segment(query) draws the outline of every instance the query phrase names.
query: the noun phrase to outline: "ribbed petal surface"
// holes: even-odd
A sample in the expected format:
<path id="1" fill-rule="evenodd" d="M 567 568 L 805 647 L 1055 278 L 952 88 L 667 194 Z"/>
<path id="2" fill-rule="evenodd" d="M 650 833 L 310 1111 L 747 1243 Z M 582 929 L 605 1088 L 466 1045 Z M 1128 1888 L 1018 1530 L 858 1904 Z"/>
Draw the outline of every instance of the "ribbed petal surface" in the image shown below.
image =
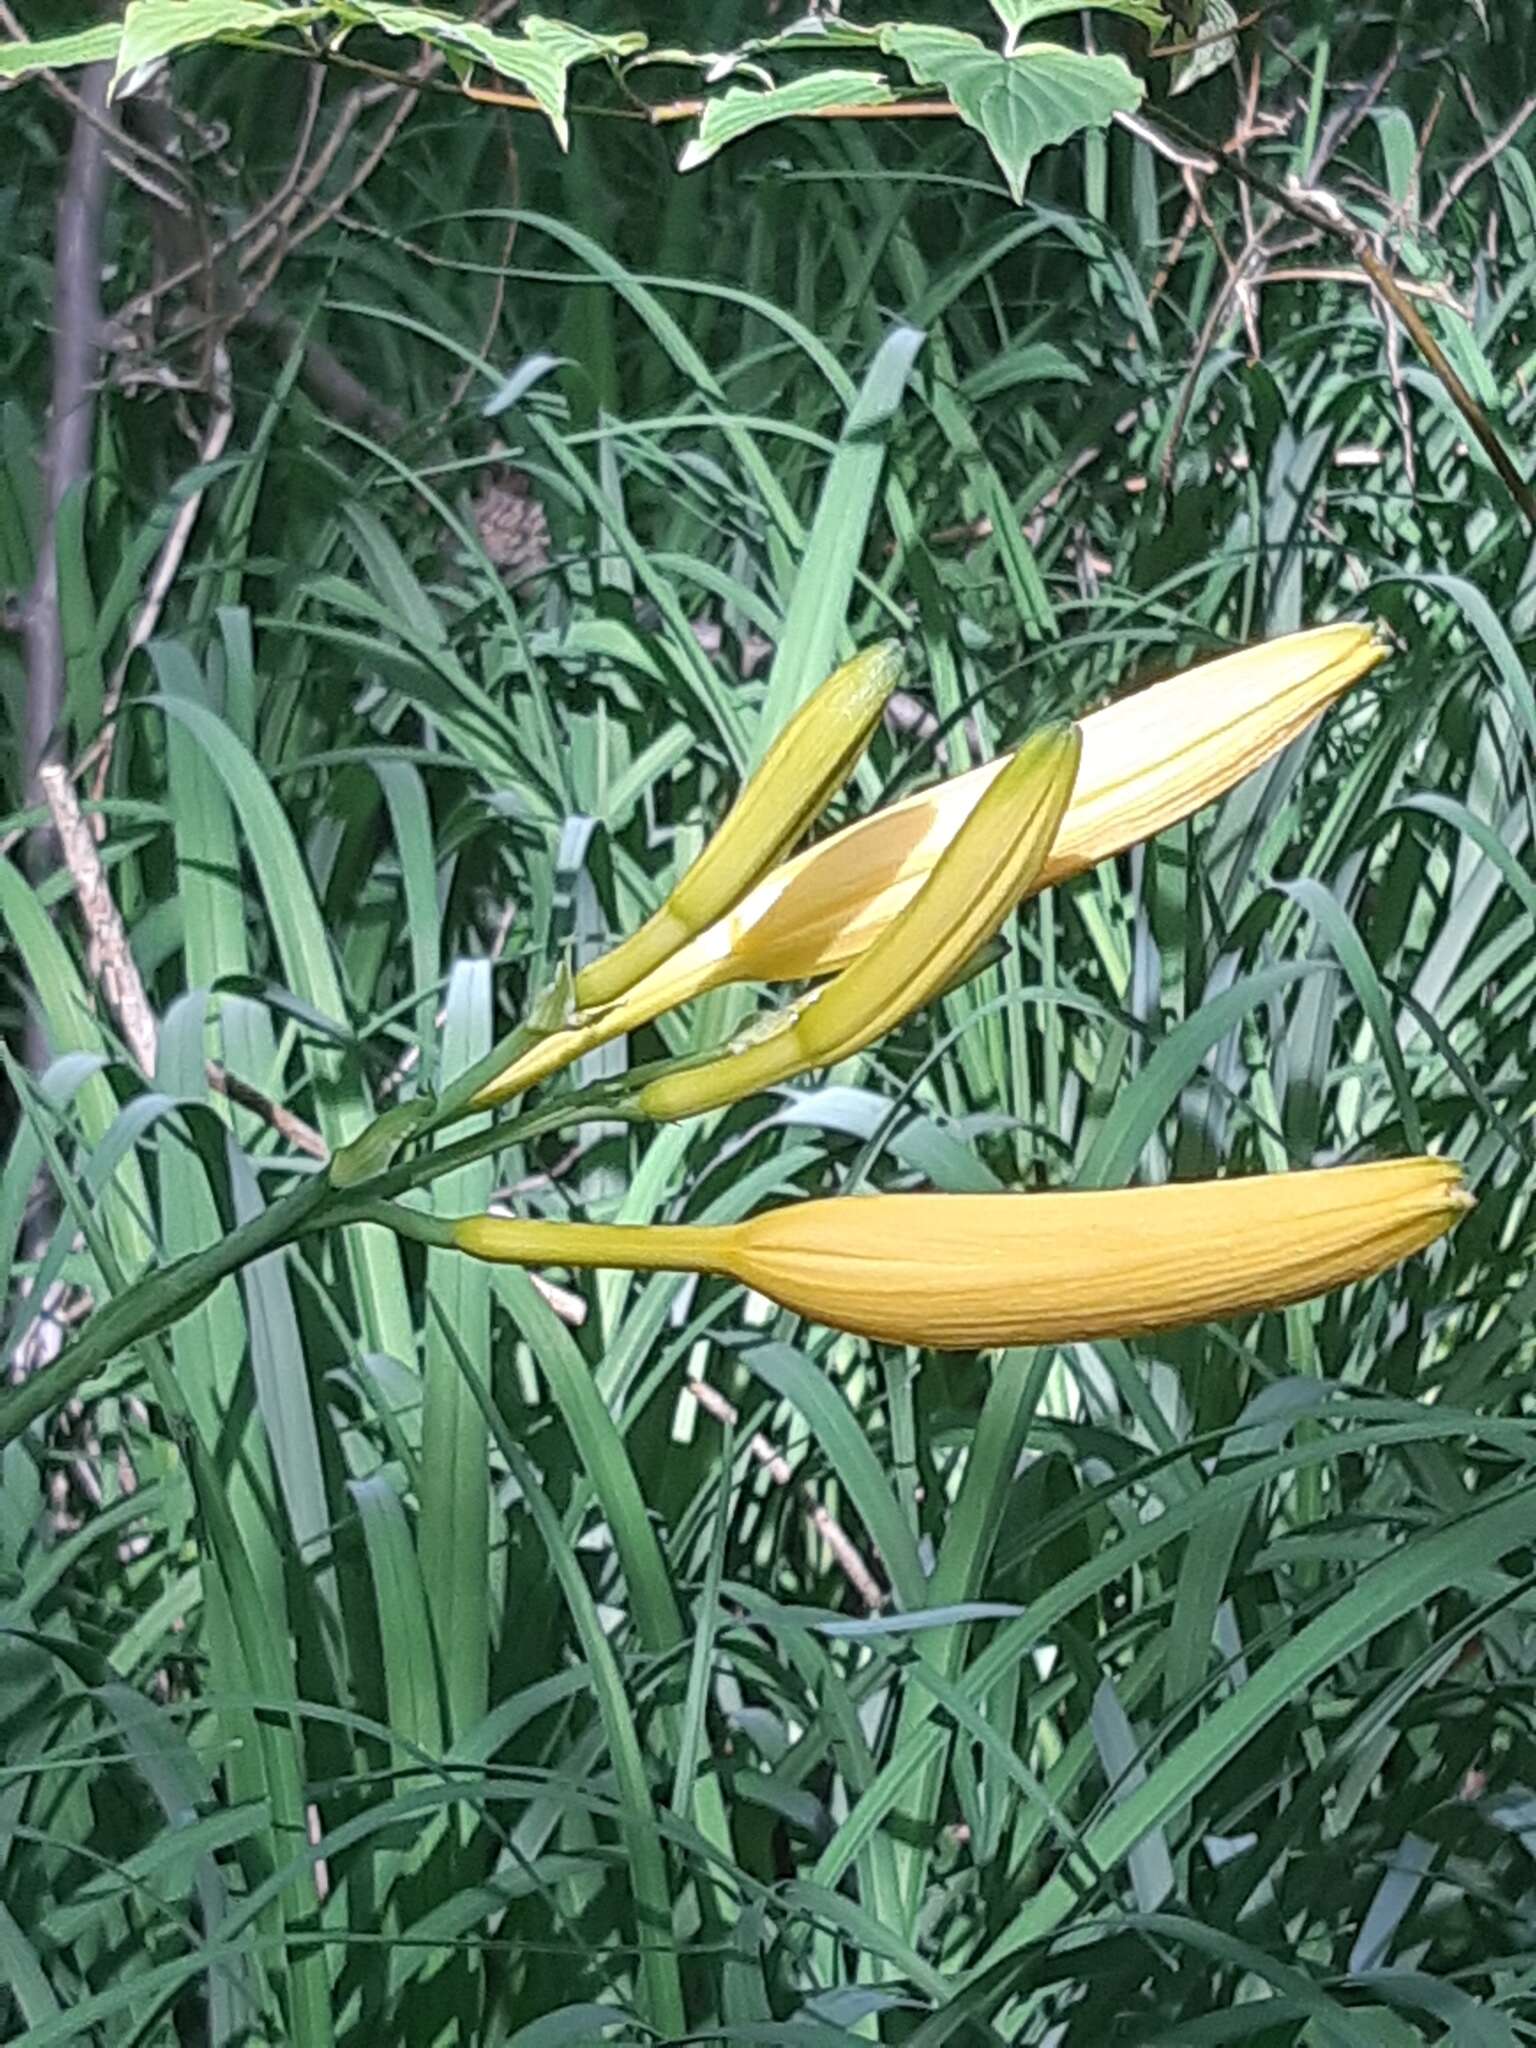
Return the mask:
<path id="1" fill-rule="evenodd" d="M 920 1194 L 820 1201 L 770 1211 L 731 1231 L 728 1269 L 734 1276 L 814 1321 L 888 1341 L 960 1349 L 1151 1333 L 1287 1305 L 1381 1272 L 1437 1239 L 1469 1205 L 1458 1166 L 1416 1158 L 1363 1166 L 1115 1191 L 980 1196 Z"/>

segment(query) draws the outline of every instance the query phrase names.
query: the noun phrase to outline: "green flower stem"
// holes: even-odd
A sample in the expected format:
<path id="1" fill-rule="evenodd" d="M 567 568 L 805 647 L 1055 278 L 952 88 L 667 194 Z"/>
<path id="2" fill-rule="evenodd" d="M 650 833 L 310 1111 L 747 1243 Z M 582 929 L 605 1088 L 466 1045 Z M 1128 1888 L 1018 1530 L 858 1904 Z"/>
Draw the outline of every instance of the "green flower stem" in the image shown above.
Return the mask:
<path id="1" fill-rule="evenodd" d="M 324 1175 L 319 1173 L 214 1244 L 146 1275 L 94 1312 L 76 1342 L 64 1350 L 54 1363 L 0 1394 L 0 1450 L 39 1418 L 65 1401 L 88 1379 L 137 1342 L 179 1320 L 206 1299 L 219 1282 L 253 1260 L 289 1242 L 310 1226 L 332 1192 Z"/>
<path id="2" fill-rule="evenodd" d="M 592 1120 L 641 1121 L 643 1116 L 633 1102 L 618 1096 L 610 1083 L 571 1095 L 525 1117 L 495 1123 L 456 1142 L 405 1161 L 347 1192 L 363 1200 L 388 1200 L 431 1184 L 443 1175 L 503 1149 L 509 1144 Z M 355 1204 L 336 1211 L 347 1220 L 356 1220 Z"/>
<path id="3" fill-rule="evenodd" d="M 409 1240 L 442 1249 L 455 1249 L 454 1218 L 436 1216 L 426 1211 L 369 1196 L 359 1195 L 329 1209 L 309 1227 L 310 1231 L 364 1222 L 376 1223 Z"/>
<path id="4" fill-rule="evenodd" d="M 95 1312 L 77 1339 L 54 1362 L 15 1387 L 0 1391 L 0 1450 L 142 1338 L 174 1324 L 201 1303 L 219 1282 L 262 1256 L 315 1232 L 359 1221 L 376 1221 L 429 1244 L 448 1241 L 429 1234 L 434 1220 L 419 1211 L 392 1206 L 392 1198 L 422 1188 L 455 1168 L 492 1154 L 511 1143 L 595 1118 L 623 1118 L 625 1106 L 614 1103 L 611 1084 L 570 1096 L 526 1117 L 500 1121 L 457 1142 L 406 1161 L 354 1188 L 336 1189 L 327 1173 L 319 1173 L 206 1249 L 146 1274 Z"/>
<path id="5" fill-rule="evenodd" d="M 545 1031 L 522 1024 L 502 1038 L 478 1061 L 457 1075 L 443 1090 L 426 1129 L 440 1129 L 470 1114 L 472 1099 L 483 1086 L 497 1077 L 542 1037 L 548 1035 Z"/>

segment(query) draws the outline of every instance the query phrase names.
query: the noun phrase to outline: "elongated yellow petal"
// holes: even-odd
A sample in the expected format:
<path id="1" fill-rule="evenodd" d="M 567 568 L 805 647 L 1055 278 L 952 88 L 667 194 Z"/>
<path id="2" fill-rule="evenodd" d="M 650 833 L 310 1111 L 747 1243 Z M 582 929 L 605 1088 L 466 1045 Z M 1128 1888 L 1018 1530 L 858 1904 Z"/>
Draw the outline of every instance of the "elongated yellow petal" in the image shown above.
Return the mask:
<path id="1" fill-rule="evenodd" d="M 1066 880 L 1220 796 L 1299 734 L 1310 721 L 1386 658 L 1387 650 L 1366 625 L 1338 625 L 1293 634 L 1195 668 L 1085 716 L 1078 781 L 1054 843 L 1027 894 Z M 1011 757 L 1006 756 L 863 819 L 770 871 L 728 912 L 632 986 L 613 1007 L 539 1043 L 476 1101 L 482 1107 L 521 1092 L 589 1050 L 713 988 L 735 982 L 816 980 L 855 960 L 909 905 L 943 852 Z"/>
<path id="2" fill-rule="evenodd" d="M 454 1225 L 455 1243 L 474 1256 L 513 1263 L 701 1271 L 731 1277 L 818 1323 L 890 1342 L 962 1349 L 1146 1334 L 1290 1305 L 1384 1271 L 1436 1240 L 1472 1205 L 1458 1165 L 1424 1156 L 1365 1165 L 1105 1192 L 979 1195 L 909 1194 L 856 1196 L 776 1208 L 736 1226 L 575 1226 L 470 1216 Z"/>
<path id="3" fill-rule="evenodd" d="M 1126 697 L 1081 719 L 1082 758 L 1071 804 L 1030 894 L 1057 884 L 1203 808 L 1290 742 L 1326 707 L 1386 658 L 1387 650 L 1366 625 L 1340 625 L 1298 633 L 1211 662 Z M 852 825 L 768 874 L 731 914 L 729 956 L 740 980 L 802 980 L 827 975 L 863 949 L 904 907 L 1008 759 L 1004 756 Z M 721 950 L 707 933 L 699 950 Z"/>
<path id="4" fill-rule="evenodd" d="M 1343 624 L 1292 634 L 1214 661 L 1119 699 L 1082 720 L 1085 752 L 1073 801 L 1036 888 L 1052 887 L 1204 808 L 1289 744 L 1328 706 L 1387 658 L 1389 650 L 1371 626 Z"/>
<path id="5" fill-rule="evenodd" d="M 731 1102 L 814 1067 L 831 1065 L 872 1043 L 947 987 L 975 952 L 996 933 L 1025 892 L 1054 841 L 1073 788 L 1081 745 L 1075 726 L 1038 733 L 1007 763 L 939 859 L 908 909 L 810 1002 L 770 1034 L 705 1064 L 663 1077 L 640 1089 L 637 1103 L 644 1114 L 661 1120 L 690 1115 Z"/>
<path id="6" fill-rule="evenodd" d="M 1382 1271 L 1441 1236 L 1468 1204 L 1458 1166 L 1422 1157 L 1367 1166 L 1113 1191 L 1009 1196 L 912 1195 L 811 1203 L 770 1212 L 739 1227 L 727 1270 L 771 1298 L 819 1322 L 891 1341 L 963 1349 L 1144 1334 L 1288 1305 Z"/>
<path id="7" fill-rule="evenodd" d="M 614 1001 L 645 975 L 655 970 L 705 927 L 727 912 L 819 815 L 866 748 L 904 668 L 899 644 L 888 640 L 863 651 L 830 676 L 780 732 L 720 826 L 658 911 L 618 946 L 580 971 L 574 987 L 578 1008 L 594 1008 Z"/>

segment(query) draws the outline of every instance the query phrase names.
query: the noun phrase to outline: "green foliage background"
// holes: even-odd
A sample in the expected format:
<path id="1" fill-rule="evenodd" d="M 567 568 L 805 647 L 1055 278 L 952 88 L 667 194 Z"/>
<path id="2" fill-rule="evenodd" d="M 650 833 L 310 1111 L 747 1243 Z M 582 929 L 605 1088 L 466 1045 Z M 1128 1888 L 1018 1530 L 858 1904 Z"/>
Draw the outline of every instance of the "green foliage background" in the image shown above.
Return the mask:
<path id="1" fill-rule="evenodd" d="M 11 1268 L 6 1355 L 40 1338 L 39 1304 L 93 1298 L 214 1237 L 313 1167 L 281 1134 L 207 1086 L 209 1053 L 339 1145 L 387 1100 L 476 1057 L 552 970 L 655 905 L 784 711 L 855 643 L 902 633 L 922 698 L 878 738 L 848 811 L 984 757 L 1040 721 L 1229 646 L 1341 615 L 1380 616 L 1401 651 L 1314 734 L 1202 819 L 1028 909 L 1001 964 L 844 1071 L 696 1125 L 555 1135 L 458 1174 L 440 1204 L 623 1219 L 730 1219 L 772 1200 L 868 1187 L 1110 1184 L 1432 1147 L 1467 1161 L 1480 1206 L 1440 1253 L 1341 1299 L 1187 1337 L 995 1358 L 905 1357 L 802 1326 L 716 1285 L 605 1274 L 567 1323 L 528 1280 L 355 1229 L 259 1263 L 5 1454 L 0 1502 L 0 2032 L 24 2043 L 1002 2043 L 1513 2044 L 1533 2036 L 1531 1110 L 1536 971 L 1532 538 L 1456 412 L 1347 263 L 1223 178 L 1191 219 L 1180 169 L 1116 128 L 1042 156 L 1017 207 L 978 136 L 957 123 L 804 121 L 750 136 L 684 177 L 669 133 L 596 107 L 563 156 L 539 120 L 424 92 L 392 136 L 392 92 L 359 109 L 250 323 L 223 337 L 185 291 L 116 331 L 92 488 L 60 518 L 71 760 L 92 742 L 177 507 L 205 495 L 151 639 L 126 665 L 101 852 L 160 1026 L 156 1073 L 136 1073 L 94 991 L 65 873 L 0 866 L 6 1036 L 39 1011 L 52 1057 L 7 1110 L 0 1249 Z M 1533 87 L 1523 8 L 1274 10 L 1174 111 L 1220 147 L 1254 84 L 1253 165 L 1327 186 L 1383 243 L 1464 380 L 1528 468 L 1536 209 L 1529 126 L 1462 180 Z M 5 95 L 0 578 L 13 601 L 32 583 L 49 362 L 51 220 L 69 113 L 30 82 Z M 177 62 L 174 110 L 214 239 L 278 186 L 302 129 L 310 73 L 294 57 L 216 48 Z M 153 281 L 144 192 L 119 179 L 106 223 L 110 311 Z M 20 643 L 0 637 L 6 827 L 22 825 Z M 634 1058 L 716 1042 L 743 1001 L 713 996 L 635 1043 Z M 1097 47 L 1123 51 L 1164 111 L 1169 73 L 1138 28 L 1096 16 Z M 692 50 L 740 40 L 742 8 L 681 9 Z M 679 36 L 677 13 L 613 5 L 582 24 Z M 887 1597 L 870 1613 L 823 1518 L 830 1515 Z M 222 370 L 228 346 L 229 444 L 198 462 Z M 362 408 L 316 384 L 317 344 L 365 387 Z M 334 133 L 355 78 L 326 82 L 316 134 Z M 934 4 L 924 18 L 993 35 L 985 9 Z M 735 1407 L 734 1427 L 688 1397 L 697 1378 Z"/>

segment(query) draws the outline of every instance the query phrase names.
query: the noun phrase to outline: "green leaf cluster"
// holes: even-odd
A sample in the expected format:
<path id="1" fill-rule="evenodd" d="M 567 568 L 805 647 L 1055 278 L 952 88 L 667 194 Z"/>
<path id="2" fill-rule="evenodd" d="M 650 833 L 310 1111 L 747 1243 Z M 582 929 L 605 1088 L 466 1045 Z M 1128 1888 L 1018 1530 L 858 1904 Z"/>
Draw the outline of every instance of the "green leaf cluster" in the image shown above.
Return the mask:
<path id="1" fill-rule="evenodd" d="M 621 74 L 630 60 L 694 68 L 711 84 L 744 68 L 761 81 L 753 86 L 731 84 L 703 99 L 697 132 L 680 153 L 678 169 L 692 170 L 744 135 L 779 122 L 849 109 L 900 108 L 900 88 L 883 72 L 819 66 L 777 83 L 763 59 L 852 44 L 898 58 L 916 85 L 937 86 L 952 97 L 958 117 L 983 137 L 1018 202 L 1037 154 L 1140 104 L 1142 87 L 1121 58 L 1017 40 L 1021 30 L 1064 9 L 1048 0 L 997 6 L 1008 38 L 998 49 L 965 32 L 895 23 L 860 31 L 834 24 L 816 37 L 799 30 L 747 40 L 735 53 L 696 56 L 678 49 L 650 52 L 644 31 L 598 33 L 536 13 L 524 16 L 517 34 L 508 34 L 435 8 L 375 0 L 128 0 L 121 23 L 69 35 L 0 45 L 0 77 L 18 79 L 43 71 L 111 61 L 115 93 L 166 57 L 215 43 L 295 48 L 316 58 L 344 57 L 349 37 L 367 28 L 440 51 L 465 82 L 476 65 L 523 88 L 546 117 L 562 149 L 569 146 L 568 91 L 572 69 L 600 64 Z M 1098 6 L 1155 31 L 1166 19 L 1152 0 L 1097 0 Z"/>

